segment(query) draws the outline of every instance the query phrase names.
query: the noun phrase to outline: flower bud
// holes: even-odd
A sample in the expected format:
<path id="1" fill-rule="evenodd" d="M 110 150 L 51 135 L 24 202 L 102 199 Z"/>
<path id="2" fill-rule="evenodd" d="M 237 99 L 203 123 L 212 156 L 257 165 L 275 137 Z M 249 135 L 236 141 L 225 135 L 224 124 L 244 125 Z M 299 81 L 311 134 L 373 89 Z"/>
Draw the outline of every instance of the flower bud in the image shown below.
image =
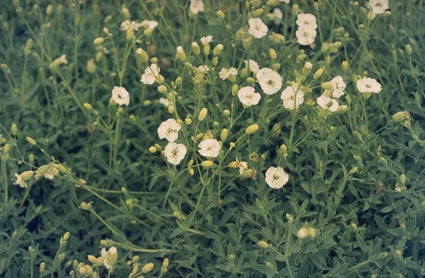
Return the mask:
<path id="1" fill-rule="evenodd" d="M 343 61 L 341 64 L 342 71 L 345 72 L 348 70 L 348 65 L 349 67 L 348 61 Z"/>
<path id="2" fill-rule="evenodd" d="M 215 46 L 213 50 L 213 55 L 216 56 L 220 55 L 224 47 L 223 48 L 223 44 L 219 44 Z"/>
<path id="3" fill-rule="evenodd" d="M 18 132 L 18 129 L 16 124 L 14 122 L 11 126 L 11 132 L 13 136 L 17 136 Z"/>
<path id="4" fill-rule="evenodd" d="M 149 150 L 150 153 L 155 153 L 157 150 L 155 146 L 150 146 L 148 150 Z"/>
<path id="5" fill-rule="evenodd" d="M 193 42 L 192 45 L 192 50 L 195 55 L 199 55 L 200 53 L 200 48 L 198 43 L 197 42 Z"/>
<path id="6" fill-rule="evenodd" d="M 249 126 L 248 126 L 245 131 L 245 133 L 249 135 L 250 134 L 252 134 L 258 131 L 259 127 L 258 124 L 253 124 Z"/>
<path id="7" fill-rule="evenodd" d="M 225 17 L 225 15 L 223 11 L 222 10 L 218 10 L 216 13 L 217 17 L 221 19 L 224 19 Z"/>
<path id="8" fill-rule="evenodd" d="M 53 10 L 53 7 L 50 3 L 46 8 L 46 15 L 50 15 L 51 14 Z"/>
<path id="9" fill-rule="evenodd" d="M 144 265 L 141 270 L 143 274 L 144 273 L 147 273 L 153 270 L 154 266 L 154 264 L 152 263 L 148 263 Z"/>
<path id="10" fill-rule="evenodd" d="M 292 15 L 296 16 L 298 14 L 299 10 L 299 6 L 296 4 L 295 3 L 292 7 Z"/>
<path id="11" fill-rule="evenodd" d="M 279 44 L 280 43 L 284 42 L 285 40 L 284 36 L 281 34 L 277 34 L 279 33 L 272 32 L 271 35 L 268 36 L 269 39 L 274 42 Z"/>
<path id="12" fill-rule="evenodd" d="M 302 74 L 306 76 L 307 75 L 311 72 L 313 65 L 311 62 L 306 62 L 303 67 L 302 70 Z"/>
<path id="13" fill-rule="evenodd" d="M 110 247 L 107 253 L 106 260 L 107 264 L 111 266 L 115 264 L 118 258 L 117 248 L 115 247 Z"/>
<path id="14" fill-rule="evenodd" d="M 99 45 L 103 43 L 104 42 L 104 38 L 100 37 L 98 37 L 94 39 L 93 44 L 95 45 Z"/>
<path id="15" fill-rule="evenodd" d="M 91 105 L 92 104 L 90 104 L 86 102 L 84 104 L 83 102 L 83 107 L 87 110 L 89 111 L 93 109 Z"/>
<path id="16" fill-rule="evenodd" d="M 269 247 L 269 245 L 266 241 L 262 240 L 261 240 L 257 242 L 257 245 L 260 247 L 265 249 Z"/>
<path id="17" fill-rule="evenodd" d="M 410 113 L 407 111 L 399 111 L 392 115 L 392 120 L 395 122 L 402 122 L 406 120 L 410 120 L 411 116 L 410 118 Z"/>
<path id="18" fill-rule="evenodd" d="M 94 73 L 96 70 L 96 65 L 93 59 L 88 59 L 90 60 L 87 60 L 86 64 L 86 68 L 89 73 Z"/>
<path id="19" fill-rule="evenodd" d="M 145 63 L 149 61 L 149 57 L 146 51 L 145 51 L 141 48 L 137 48 L 136 51 L 136 59 L 138 59 L 142 62 Z"/>
<path id="20" fill-rule="evenodd" d="M 36 145 L 37 143 L 34 139 L 30 137 L 26 137 L 27 142 L 31 144 L 32 145 Z"/>
<path id="21" fill-rule="evenodd" d="M 333 86 L 332 88 L 332 83 L 330 82 L 323 82 L 322 84 L 321 82 L 321 87 L 326 90 L 332 90 Z"/>
<path id="22" fill-rule="evenodd" d="M 313 78 L 315 80 L 316 80 L 321 77 L 324 71 L 324 69 L 322 68 L 320 68 L 314 73 Z"/>
<path id="23" fill-rule="evenodd" d="M 222 129 L 220 136 L 221 141 L 225 141 L 227 138 L 229 133 L 228 129 L 224 128 L 225 129 Z"/>
<path id="24" fill-rule="evenodd" d="M 406 175 L 405 174 L 401 174 L 399 177 L 399 181 L 404 185 L 406 184 Z"/>
<path id="25" fill-rule="evenodd" d="M 214 166 L 214 162 L 210 160 L 206 160 L 201 162 L 201 166 L 204 168 L 210 168 Z"/>
<path id="26" fill-rule="evenodd" d="M 124 7 L 123 9 L 122 7 L 122 12 L 121 10 L 123 16 L 124 16 L 125 19 L 130 19 L 131 17 L 130 13 L 128 9 Z"/>
<path id="27" fill-rule="evenodd" d="M 159 85 L 157 89 L 158 92 L 162 94 L 168 93 L 167 92 L 168 90 L 166 86 L 164 85 Z"/>
<path id="28" fill-rule="evenodd" d="M 239 86 L 236 84 L 235 83 L 232 87 L 232 90 L 231 91 L 233 96 L 236 96 L 239 90 Z"/>
<path id="29" fill-rule="evenodd" d="M 128 27 L 128 29 L 126 31 L 126 39 L 129 40 L 133 40 L 135 39 L 134 32 L 133 28 L 132 27 Z"/>
<path id="30" fill-rule="evenodd" d="M 276 51 L 272 48 L 270 48 L 269 51 L 269 55 L 272 60 L 273 60 L 277 59 L 277 55 Z"/>
<path id="31" fill-rule="evenodd" d="M 204 107 L 204 109 L 203 107 L 199 113 L 198 117 L 198 121 L 200 121 L 200 122 L 204 120 L 206 117 L 208 113 L 208 109 Z"/>
<path id="32" fill-rule="evenodd" d="M 303 239 L 309 236 L 309 232 L 307 228 L 305 227 L 303 227 L 298 230 L 296 235 L 299 239 Z"/>

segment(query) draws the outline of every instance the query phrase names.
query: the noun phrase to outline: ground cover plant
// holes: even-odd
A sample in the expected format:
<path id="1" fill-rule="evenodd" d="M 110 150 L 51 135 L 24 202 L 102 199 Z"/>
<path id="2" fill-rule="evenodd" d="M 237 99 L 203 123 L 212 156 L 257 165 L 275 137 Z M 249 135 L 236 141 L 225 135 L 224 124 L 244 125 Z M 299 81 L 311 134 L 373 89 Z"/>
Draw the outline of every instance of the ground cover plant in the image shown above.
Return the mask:
<path id="1" fill-rule="evenodd" d="M 397 1 L 299 0 L 193 1 L 135 0 L 112 1 L 19 1 L 0 1 L 0 82 L 2 98 L 0 104 L 1 201 L 0 206 L 0 277 L 423 277 L 425 273 L 425 169 L 425 119 L 424 102 L 425 50 L 424 2 L 416 0 Z"/>

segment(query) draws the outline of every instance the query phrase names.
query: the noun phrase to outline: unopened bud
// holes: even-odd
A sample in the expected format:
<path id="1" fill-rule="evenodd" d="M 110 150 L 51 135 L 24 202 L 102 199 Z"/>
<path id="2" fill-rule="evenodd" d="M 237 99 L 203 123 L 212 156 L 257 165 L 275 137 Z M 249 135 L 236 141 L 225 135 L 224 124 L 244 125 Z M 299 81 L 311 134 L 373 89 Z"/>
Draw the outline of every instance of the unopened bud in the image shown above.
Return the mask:
<path id="1" fill-rule="evenodd" d="M 96 70 L 96 65 L 93 59 L 88 59 L 90 60 L 87 60 L 86 64 L 86 68 L 89 73 L 94 73 Z"/>
<path id="2" fill-rule="evenodd" d="M 406 184 L 406 175 L 405 174 L 401 174 L 399 177 L 399 181 L 404 185 Z"/>
<path id="3" fill-rule="evenodd" d="M 142 273 L 147 273 L 153 270 L 154 266 L 154 264 L 152 263 L 149 263 L 145 264 L 142 268 Z"/>
<path id="4" fill-rule="evenodd" d="M 321 77 L 324 71 L 324 69 L 322 68 L 320 68 L 314 73 L 313 78 L 314 79 L 316 80 Z"/>
<path id="5" fill-rule="evenodd" d="M 341 67 L 344 73 L 345 72 L 348 70 L 348 65 L 349 67 L 348 61 L 344 61 L 341 63 Z"/>
<path id="6" fill-rule="evenodd" d="M 32 145 L 36 145 L 37 143 L 34 139 L 30 137 L 26 137 L 27 142 L 31 144 Z"/>
<path id="7" fill-rule="evenodd" d="M 292 13 L 295 17 L 298 13 L 299 11 L 299 6 L 296 4 L 295 3 L 292 7 Z"/>
<path id="8" fill-rule="evenodd" d="M 11 132 L 13 136 L 17 136 L 18 132 L 18 129 L 16 124 L 14 122 L 11 126 Z"/>
<path id="9" fill-rule="evenodd" d="M 198 117 L 198 121 L 200 121 L 200 122 L 204 120 L 206 117 L 208 113 L 208 109 L 204 107 L 204 109 L 203 107 L 199 113 Z"/>
<path id="10" fill-rule="evenodd" d="M 321 85 L 322 88 L 326 90 L 332 90 L 333 87 L 331 82 L 323 82 Z"/>
<path id="11" fill-rule="evenodd" d="M 209 168 L 214 166 L 214 162 L 210 160 L 206 160 L 201 162 L 201 166 L 204 168 Z"/>
<path id="12" fill-rule="evenodd" d="M 103 43 L 104 42 L 104 38 L 100 37 L 98 37 L 94 39 L 93 44 L 95 45 L 99 45 Z"/>
<path id="13" fill-rule="evenodd" d="M 262 248 L 268 248 L 269 246 L 269 245 L 266 241 L 262 240 L 261 240 L 257 242 L 257 245 Z"/>
<path id="14" fill-rule="evenodd" d="M 216 13 L 217 17 L 221 18 L 222 19 L 226 18 L 225 17 L 225 15 L 223 11 L 222 10 L 218 10 Z"/>
<path id="15" fill-rule="evenodd" d="M 228 129 L 224 128 L 221 132 L 220 137 L 221 141 L 225 141 L 227 138 L 229 133 Z"/>
<path id="16" fill-rule="evenodd" d="M 303 67 L 302 69 L 302 73 L 303 75 L 307 75 L 311 72 L 313 65 L 311 62 L 306 62 Z"/>
<path id="17" fill-rule="evenodd" d="M 248 126 L 245 131 L 246 134 L 252 134 L 258 131 L 259 127 L 258 124 L 253 124 L 249 126 Z"/>
<path id="18" fill-rule="evenodd" d="M 272 48 L 270 49 L 269 50 L 269 55 L 272 60 L 273 60 L 277 59 L 277 55 L 276 51 Z"/>
<path id="19" fill-rule="evenodd" d="M 399 111 L 392 115 L 392 120 L 395 122 L 402 122 L 406 120 L 410 120 L 410 113 L 407 111 Z"/>
<path id="20" fill-rule="evenodd" d="M 199 55 L 200 53 L 200 48 L 198 43 L 197 42 L 193 42 L 192 45 L 192 50 L 195 55 Z"/>
<path id="21" fill-rule="evenodd" d="M 223 44 L 219 44 L 215 46 L 213 50 L 213 55 L 216 56 L 220 55 L 224 47 L 223 48 Z"/>
<path id="22" fill-rule="evenodd" d="M 131 17 L 130 13 L 128 9 L 124 7 L 121 12 L 122 12 L 123 15 L 125 19 L 130 19 Z"/>

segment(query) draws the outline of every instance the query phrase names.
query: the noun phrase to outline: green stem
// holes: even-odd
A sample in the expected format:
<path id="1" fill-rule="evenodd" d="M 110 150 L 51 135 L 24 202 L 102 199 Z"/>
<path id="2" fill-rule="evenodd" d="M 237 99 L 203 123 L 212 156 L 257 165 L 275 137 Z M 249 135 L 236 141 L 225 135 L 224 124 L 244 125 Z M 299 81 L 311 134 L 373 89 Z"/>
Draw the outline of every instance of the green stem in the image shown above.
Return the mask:
<path id="1" fill-rule="evenodd" d="M 7 173 L 6 164 L 6 158 L 3 156 L 1 160 L 1 169 L 2 177 L 4 188 L 4 202 L 7 208 L 8 200 L 8 181 L 6 171 Z"/>

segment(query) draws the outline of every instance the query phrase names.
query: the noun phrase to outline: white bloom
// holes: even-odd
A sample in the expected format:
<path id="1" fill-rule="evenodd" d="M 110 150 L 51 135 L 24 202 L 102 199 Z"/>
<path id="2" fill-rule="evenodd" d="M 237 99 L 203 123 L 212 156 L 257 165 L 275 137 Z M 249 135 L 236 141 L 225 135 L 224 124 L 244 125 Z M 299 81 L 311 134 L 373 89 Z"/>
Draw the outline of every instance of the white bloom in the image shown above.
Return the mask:
<path id="1" fill-rule="evenodd" d="M 164 139 L 165 138 L 170 142 L 174 142 L 178 137 L 178 132 L 181 128 L 181 125 L 177 123 L 177 121 L 173 119 L 169 119 L 161 123 L 157 130 L 158 135 L 160 139 Z"/>
<path id="2" fill-rule="evenodd" d="M 220 151 L 221 147 L 219 143 L 216 139 L 205 139 L 200 142 L 198 146 L 199 148 L 198 152 L 203 156 L 209 158 L 213 158 L 218 156 Z"/>
<path id="3" fill-rule="evenodd" d="M 169 142 L 164 149 L 164 154 L 168 162 L 174 165 L 178 165 L 184 158 L 186 154 L 187 150 L 184 144 L 179 143 Z"/>
<path id="4" fill-rule="evenodd" d="M 332 97 L 334 98 L 338 98 L 344 95 L 344 91 L 346 87 L 346 84 L 341 76 L 336 76 L 330 81 L 332 85 Z"/>
<path id="5" fill-rule="evenodd" d="M 249 26 L 248 33 L 253 36 L 253 37 L 258 39 L 263 37 L 267 35 L 268 29 L 267 24 L 266 26 L 260 18 L 251 18 L 248 20 Z"/>
<path id="6" fill-rule="evenodd" d="M 22 176 L 16 173 L 15 172 L 15 176 L 16 180 L 12 183 L 15 185 L 17 185 L 22 188 L 26 188 L 29 186 L 22 180 Z"/>
<path id="7" fill-rule="evenodd" d="M 162 104 L 166 107 L 168 107 L 170 103 L 169 100 L 162 97 L 157 101 L 160 101 L 158 102 Z"/>
<path id="8" fill-rule="evenodd" d="M 257 71 L 256 75 L 257 79 L 263 91 L 266 95 L 271 95 L 276 93 L 281 89 L 282 85 L 282 77 L 276 72 L 269 68 L 263 68 Z"/>
<path id="9" fill-rule="evenodd" d="M 201 44 L 203 45 L 211 43 L 213 38 L 211 35 L 207 35 L 209 36 L 204 36 L 200 38 Z"/>
<path id="10" fill-rule="evenodd" d="M 360 93 L 379 93 L 382 89 L 382 88 L 381 84 L 376 81 L 375 79 L 371 78 L 365 78 L 367 77 L 357 80 L 356 85 L 357 88 Z"/>
<path id="11" fill-rule="evenodd" d="M 120 28 L 122 31 L 126 31 L 127 30 L 131 27 L 132 29 L 137 31 L 138 29 L 139 28 L 143 26 L 143 24 L 142 23 L 138 23 L 134 21 L 133 21 L 126 20 L 121 23 Z"/>
<path id="12" fill-rule="evenodd" d="M 250 86 L 246 86 L 241 88 L 240 88 L 237 94 L 240 101 L 243 105 L 248 107 L 250 106 L 257 105 L 259 102 L 261 98 L 261 95 L 258 93 L 256 93 L 254 88 Z"/>
<path id="13" fill-rule="evenodd" d="M 287 86 L 281 93 L 281 98 L 283 101 L 283 105 L 286 109 L 291 110 L 297 110 L 304 100 L 304 92 L 300 89 L 298 85 Z"/>
<path id="14" fill-rule="evenodd" d="M 245 60 L 245 65 L 249 70 L 255 74 L 258 72 L 259 68 L 259 66 L 257 62 L 251 59 L 247 60 Z"/>
<path id="15" fill-rule="evenodd" d="M 265 173 L 265 180 L 268 186 L 274 189 L 279 189 L 283 187 L 288 181 L 289 180 L 289 176 L 284 170 L 282 167 L 270 167 Z"/>
<path id="16" fill-rule="evenodd" d="M 219 73 L 219 77 L 223 80 L 224 80 L 228 79 L 231 75 L 236 76 L 237 74 L 237 69 L 233 67 L 229 68 L 226 68 L 222 67 Z"/>
<path id="17" fill-rule="evenodd" d="M 283 17 L 282 11 L 278 8 L 274 8 L 271 14 L 270 12 L 267 16 L 268 19 L 274 21 L 274 22 L 277 26 L 281 21 Z"/>
<path id="18" fill-rule="evenodd" d="M 309 45 L 313 43 L 315 38 L 317 34 L 316 29 L 309 27 L 299 27 L 296 32 L 297 42 L 301 45 Z"/>
<path id="19" fill-rule="evenodd" d="M 298 26 L 298 28 L 314 29 L 318 28 L 317 27 L 316 17 L 312 14 L 308 13 L 304 14 L 298 14 L 297 17 L 296 23 Z"/>
<path id="20" fill-rule="evenodd" d="M 139 24 L 142 26 L 148 29 L 154 29 L 158 26 L 158 22 L 154 20 L 144 20 Z"/>
<path id="21" fill-rule="evenodd" d="M 197 68 L 199 72 L 204 73 L 208 72 L 210 70 L 209 66 L 205 65 L 199 65 L 201 66 L 197 66 L 199 67 Z"/>
<path id="22" fill-rule="evenodd" d="M 116 261 L 118 256 L 117 253 L 117 248 L 115 247 L 110 247 L 108 251 L 104 248 L 101 249 L 101 256 L 103 260 L 103 263 L 106 269 L 110 269 Z"/>
<path id="23" fill-rule="evenodd" d="M 202 0 L 191 0 L 190 2 L 190 6 L 189 8 L 191 13 L 195 15 L 199 13 L 200 12 L 204 12 L 204 4 Z"/>
<path id="24" fill-rule="evenodd" d="M 335 99 L 328 97 L 323 94 L 319 97 L 316 99 L 317 103 L 322 109 L 327 110 L 333 112 L 337 111 L 339 104 Z"/>
<path id="25" fill-rule="evenodd" d="M 160 69 L 157 65 L 158 64 L 150 64 L 152 65 L 146 68 L 144 73 L 141 77 L 141 82 L 147 85 L 152 85 L 154 82 L 159 80 L 160 78 L 160 73 L 159 75 Z"/>
<path id="26" fill-rule="evenodd" d="M 376 14 L 380 14 L 384 13 L 388 8 L 389 10 L 388 0 L 369 0 L 369 5 L 374 13 Z"/>
<path id="27" fill-rule="evenodd" d="M 119 105 L 129 105 L 129 102 L 130 100 L 128 91 L 123 87 L 114 86 L 113 90 L 112 91 L 112 100 Z"/>
<path id="28" fill-rule="evenodd" d="M 239 173 L 241 176 L 243 172 L 248 169 L 248 163 L 244 161 L 239 161 L 237 158 L 236 161 L 236 167 L 239 168 Z"/>

